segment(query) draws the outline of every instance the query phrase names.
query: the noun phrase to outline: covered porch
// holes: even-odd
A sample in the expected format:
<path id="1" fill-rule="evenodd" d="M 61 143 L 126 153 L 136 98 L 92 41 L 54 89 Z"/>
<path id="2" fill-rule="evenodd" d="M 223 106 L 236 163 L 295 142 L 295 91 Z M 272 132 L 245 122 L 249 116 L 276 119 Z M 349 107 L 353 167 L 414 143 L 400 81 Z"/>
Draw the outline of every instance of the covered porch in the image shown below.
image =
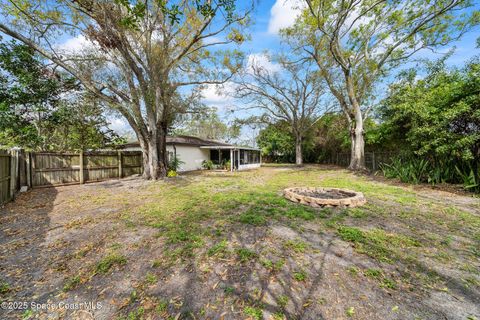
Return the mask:
<path id="1" fill-rule="evenodd" d="M 259 149 L 253 148 L 244 147 L 228 146 L 201 146 L 200 148 L 204 149 L 208 149 L 210 153 L 210 160 L 215 164 L 221 166 L 225 166 L 226 164 L 227 170 L 231 171 L 252 169 L 260 167 L 261 163 L 261 154 Z"/>

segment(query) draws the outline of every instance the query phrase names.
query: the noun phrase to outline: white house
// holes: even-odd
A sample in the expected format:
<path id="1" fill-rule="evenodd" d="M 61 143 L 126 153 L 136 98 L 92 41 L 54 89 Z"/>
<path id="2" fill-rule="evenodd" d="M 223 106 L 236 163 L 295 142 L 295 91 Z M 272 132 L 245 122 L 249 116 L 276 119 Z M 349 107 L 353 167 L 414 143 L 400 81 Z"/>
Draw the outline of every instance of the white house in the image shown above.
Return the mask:
<path id="1" fill-rule="evenodd" d="M 190 136 L 180 135 L 178 136 L 169 136 L 166 138 L 169 160 L 175 156 L 183 162 L 184 162 L 180 167 L 179 171 L 187 171 L 200 170 L 204 161 L 210 160 L 217 165 L 223 164 L 230 161 L 230 171 L 257 168 L 261 166 L 261 157 L 260 150 L 255 148 L 243 147 L 233 145 L 212 140 L 208 140 Z M 138 142 L 124 144 L 122 147 L 123 150 L 141 150 Z"/>

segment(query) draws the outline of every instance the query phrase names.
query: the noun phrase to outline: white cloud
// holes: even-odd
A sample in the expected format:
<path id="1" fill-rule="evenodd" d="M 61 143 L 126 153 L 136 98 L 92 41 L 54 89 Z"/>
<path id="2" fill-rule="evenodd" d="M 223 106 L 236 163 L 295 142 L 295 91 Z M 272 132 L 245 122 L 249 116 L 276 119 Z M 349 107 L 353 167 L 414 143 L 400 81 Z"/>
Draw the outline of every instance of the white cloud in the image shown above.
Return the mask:
<path id="1" fill-rule="evenodd" d="M 209 105 L 214 106 L 220 109 L 225 107 L 232 103 L 235 100 L 232 96 L 235 90 L 235 84 L 231 82 L 228 82 L 222 85 L 215 85 L 211 84 L 206 86 L 202 89 L 203 103 Z"/>
<path id="2" fill-rule="evenodd" d="M 270 11 L 270 18 L 268 28 L 268 32 L 271 34 L 278 34 L 279 30 L 293 25 L 296 19 L 301 12 L 301 8 L 305 7 L 304 1 L 292 0 L 276 0 Z"/>
<path id="3" fill-rule="evenodd" d="M 69 52 L 74 52 L 79 51 L 90 48 L 94 46 L 92 42 L 88 40 L 85 36 L 82 35 L 78 35 L 78 36 L 70 38 L 64 42 L 58 45 L 58 49 Z"/>
<path id="4" fill-rule="evenodd" d="M 107 121 L 109 122 L 109 126 L 108 127 L 113 130 L 117 133 L 121 135 L 129 133 L 133 131 L 128 123 L 125 119 L 117 117 L 107 117 Z"/>
<path id="5" fill-rule="evenodd" d="M 269 72 L 277 72 L 281 70 L 281 66 L 278 64 L 271 61 L 267 54 L 263 53 L 253 53 L 255 54 L 250 54 L 247 59 L 246 70 L 247 73 L 253 73 L 253 69 L 252 71 L 253 66 L 262 68 L 263 69 Z"/>

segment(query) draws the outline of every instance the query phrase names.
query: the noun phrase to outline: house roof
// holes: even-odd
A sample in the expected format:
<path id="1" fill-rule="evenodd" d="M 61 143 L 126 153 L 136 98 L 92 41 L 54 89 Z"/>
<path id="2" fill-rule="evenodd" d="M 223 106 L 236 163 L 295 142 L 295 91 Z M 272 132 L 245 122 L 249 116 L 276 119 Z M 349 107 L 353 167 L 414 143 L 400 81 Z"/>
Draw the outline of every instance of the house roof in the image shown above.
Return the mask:
<path id="1" fill-rule="evenodd" d="M 218 146 L 233 147 L 233 145 L 213 140 L 204 139 L 196 137 L 184 135 L 178 135 L 176 136 L 167 136 L 166 141 L 167 145 L 180 145 L 203 146 Z M 129 143 L 125 143 L 120 146 L 121 149 L 138 147 L 140 146 L 139 142 L 131 142 Z"/>

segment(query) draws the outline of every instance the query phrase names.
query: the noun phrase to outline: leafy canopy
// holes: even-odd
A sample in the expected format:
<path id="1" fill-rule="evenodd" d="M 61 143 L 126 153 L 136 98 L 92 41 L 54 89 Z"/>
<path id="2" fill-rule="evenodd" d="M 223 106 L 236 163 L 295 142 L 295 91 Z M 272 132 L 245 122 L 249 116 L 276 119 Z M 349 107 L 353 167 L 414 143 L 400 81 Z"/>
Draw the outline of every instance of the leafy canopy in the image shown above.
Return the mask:
<path id="1" fill-rule="evenodd" d="M 0 42 L 0 145 L 8 147 L 21 147 L 32 150 L 84 150 L 88 148 L 99 148 L 111 143 L 119 138 L 115 133 L 107 128 L 107 122 L 101 106 L 85 96 L 76 85 L 72 78 L 56 72 L 46 66 L 34 55 L 34 51 L 28 46 L 12 42 Z"/>
<path id="2" fill-rule="evenodd" d="M 480 159 L 480 58 L 477 57 L 470 61 L 462 68 L 447 69 L 443 61 L 430 62 L 426 67 L 427 75 L 419 80 L 417 70 L 406 72 L 401 81 L 390 86 L 390 94 L 381 104 L 379 111 L 384 122 L 382 126 L 385 133 L 390 139 L 403 140 L 407 143 L 406 147 L 417 154 L 447 159 L 461 159 L 467 161 Z"/>

